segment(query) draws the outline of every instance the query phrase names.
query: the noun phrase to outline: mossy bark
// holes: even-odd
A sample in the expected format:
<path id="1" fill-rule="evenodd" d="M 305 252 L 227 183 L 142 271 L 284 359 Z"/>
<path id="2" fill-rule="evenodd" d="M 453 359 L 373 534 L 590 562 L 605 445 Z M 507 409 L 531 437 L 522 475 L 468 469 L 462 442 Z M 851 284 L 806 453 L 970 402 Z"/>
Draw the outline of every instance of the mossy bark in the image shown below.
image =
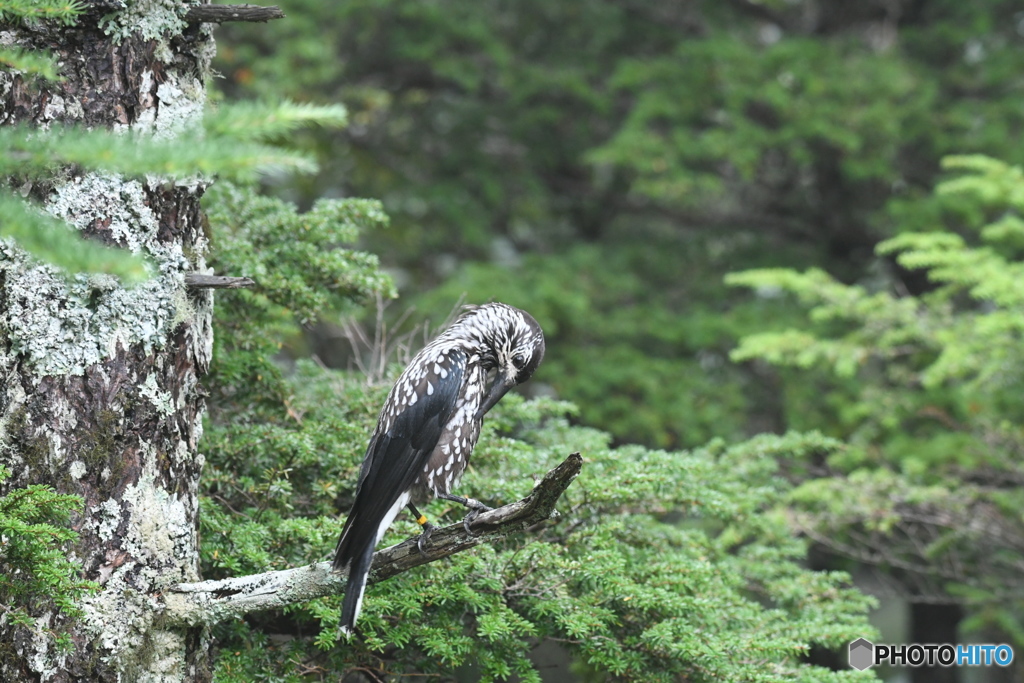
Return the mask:
<path id="1" fill-rule="evenodd" d="M 0 681 L 209 681 L 209 638 L 202 628 L 162 629 L 153 625 L 154 605 L 163 587 L 198 580 L 198 481 L 203 459 L 198 450 L 204 404 L 200 379 L 208 367 L 212 345 L 210 292 L 186 290 L 184 272 L 202 270 L 206 241 L 198 202 L 206 186 L 201 182 L 178 183 L 166 178 L 129 179 L 63 169 L 51 183 L 37 184 L 31 192 L 53 212 L 95 238 L 148 254 L 160 271 L 153 281 L 128 291 L 108 278 L 68 277 L 27 257 L 13 245 L 0 245 L 0 460 L 14 471 L 6 489 L 40 483 L 83 497 L 85 509 L 72 521 L 81 539 L 70 551 L 82 561 L 86 577 L 100 583 L 102 591 L 87 600 L 84 618 L 70 624 L 56 616 L 52 606 L 37 606 L 35 629 L 15 628 L 0 620 Z M 59 123 L 111 128 L 130 127 L 173 137 L 201 116 L 205 78 L 214 46 L 209 28 L 180 21 L 186 5 L 162 1 L 115 3 L 98 0 L 73 27 L 45 23 L 0 27 L 3 42 L 49 50 L 60 58 L 62 82 L 28 82 L 19 74 L 0 71 L 0 125 L 29 124 L 44 127 Z M 75 646 L 71 653 L 58 652 L 48 632 L 70 632 Z"/>

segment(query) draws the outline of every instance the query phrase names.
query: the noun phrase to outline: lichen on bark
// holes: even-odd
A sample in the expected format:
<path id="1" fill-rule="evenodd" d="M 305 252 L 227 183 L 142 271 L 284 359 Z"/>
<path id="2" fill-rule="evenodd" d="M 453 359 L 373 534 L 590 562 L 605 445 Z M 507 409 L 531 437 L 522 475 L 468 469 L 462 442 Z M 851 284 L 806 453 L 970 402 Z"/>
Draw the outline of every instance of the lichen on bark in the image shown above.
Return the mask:
<path id="1" fill-rule="evenodd" d="M 162 348 L 173 323 L 189 316 L 188 300 L 178 292 L 184 288 L 182 271 L 155 278 L 132 289 L 125 289 L 109 276 L 75 276 L 69 279 L 50 265 L 35 263 L 10 244 L 0 244 L 0 266 L 6 271 L 5 310 L 0 326 L 9 341 L 10 352 L 19 357 L 21 370 L 32 374 L 38 380 L 45 376 L 80 375 L 88 368 L 111 356 L 119 345 L 128 348 L 139 344 L 149 353 Z"/>
<path id="2" fill-rule="evenodd" d="M 199 579 L 197 543 L 198 481 L 203 459 L 198 450 L 204 404 L 200 381 L 210 362 L 212 294 L 186 290 L 184 273 L 205 268 L 206 241 L 198 202 L 207 184 L 202 179 L 128 178 L 110 174 L 82 174 L 70 169 L 36 192 L 48 211 L 91 237 L 145 255 L 152 263 L 153 279 L 130 289 L 108 276 L 67 275 L 32 259 L 10 242 L 0 242 L 0 460 L 14 471 L 3 490 L 39 483 L 82 497 L 85 507 L 72 522 L 81 537 L 70 552 L 81 561 L 85 577 L 98 582 L 102 589 L 84 602 L 84 617 L 72 623 L 44 604 L 34 613 L 35 628 L 15 628 L 0 619 L 0 681 L 208 681 L 208 637 L 202 629 L 162 629 L 153 625 L 155 596 L 166 586 Z M 44 128 L 56 123 L 73 123 L 173 137 L 199 125 L 205 98 L 203 86 L 213 48 L 209 27 L 187 26 L 179 19 L 188 6 L 165 0 L 135 2 L 102 18 L 99 1 L 72 27 L 38 23 L 4 31 L 3 40 L 28 48 L 46 48 L 57 55 L 65 80 L 29 87 L 18 73 L 0 72 L 0 124 L 29 124 Z M 70 632 L 74 651 L 58 651 L 48 632 Z"/>
<path id="3" fill-rule="evenodd" d="M 189 6 L 177 0 L 125 0 L 123 10 L 106 15 L 100 20 L 100 25 L 104 32 L 118 43 L 130 36 L 137 35 L 146 40 L 164 40 L 167 36 L 180 33 L 186 26 L 184 15 Z"/>

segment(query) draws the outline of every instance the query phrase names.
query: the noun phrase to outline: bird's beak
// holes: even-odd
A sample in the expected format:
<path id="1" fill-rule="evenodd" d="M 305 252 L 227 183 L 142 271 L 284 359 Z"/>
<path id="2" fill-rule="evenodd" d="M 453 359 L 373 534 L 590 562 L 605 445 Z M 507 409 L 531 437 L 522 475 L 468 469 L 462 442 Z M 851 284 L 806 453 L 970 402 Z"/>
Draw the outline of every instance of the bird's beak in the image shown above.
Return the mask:
<path id="1" fill-rule="evenodd" d="M 501 399 L 514 385 L 514 380 L 506 377 L 499 371 L 496 376 L 488 394 L 476 414 L 475 419 L 480 420 L 494 405 L 498 403 Z"/>

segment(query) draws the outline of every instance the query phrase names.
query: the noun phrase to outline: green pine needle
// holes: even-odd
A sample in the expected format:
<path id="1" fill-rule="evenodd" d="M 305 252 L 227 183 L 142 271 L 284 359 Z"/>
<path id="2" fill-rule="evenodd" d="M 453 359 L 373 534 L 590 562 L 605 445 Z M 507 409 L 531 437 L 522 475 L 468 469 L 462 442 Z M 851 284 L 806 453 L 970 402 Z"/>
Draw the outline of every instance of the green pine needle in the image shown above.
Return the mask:
<path id="1" fill-rule="evenodd" d="M 227 106 L 222 106 L 207 114 L 204 123 L 207 132 L 217 136 L 238 140 L 271 140 L 310 124 L 328 127 L 344 127 L 347 123 L 347 111 L 341 104 L 323 106 L 285 101 L 277 105 L 254 102 L 243 102 Z"/>
<path id="2" fill-rule="evenodd" d="M 127 284 L 142 282 L 151 276 L 144 259 L 121 249 L 107 247 L 95 241 L 86 239 L 65 224 L 34 209 L 27 203 L 7 194 L 0 194 L 0 238 L 13 238 L 19 246 L 38 258 L 69 272 L 105 273 L 117 276 Z"/>
<path id="3" fill-rule="evenodd" d="M 46 53 L 26 51 L 15 47 L 0 48 L 0 68 L 13 70 L 37 76 L 51 81 L 59 79 L 55 57 Z"/>
<path id="4" fill-rule="evenodd" d="M 178 139 L 161 139 L 139 134 L 114 134 L 107 131 L 55 128 L 44 135 L 26 125 L 0 129 L 0 175 L 11 174 L 33 177 L 47 176 L 64 166 L 76 165 L 89 170 L 101 170 L 135 176 L 149 174 L 185 177 L 199 173 L 237 179 L 253 179 L 261 174 L 271 174 L 287 171 L 312 172 L 317 167 L 310 156 L 266 145 L 215 136 L 197 139 L 184 146 Z"/>
<path id="5" fill-rule="evenodd" d="M 82 0 L 0 0 L 0 19 L 8 20 L 12 18 L 47 20 L 57 20 L 67 25 L 74 24 L 77 16 L 83 12 L 86 6 Z"/>

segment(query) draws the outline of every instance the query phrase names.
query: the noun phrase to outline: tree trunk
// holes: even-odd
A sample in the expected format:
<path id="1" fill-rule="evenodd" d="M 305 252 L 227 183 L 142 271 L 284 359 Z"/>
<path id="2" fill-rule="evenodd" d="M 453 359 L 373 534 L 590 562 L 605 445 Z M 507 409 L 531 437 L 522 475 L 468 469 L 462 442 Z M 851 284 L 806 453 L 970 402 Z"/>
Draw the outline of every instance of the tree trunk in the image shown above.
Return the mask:
<path id="1" fill-rule="evenodd" d="M 49 266 L 32 261 L 14 247 L 0 244 L 0 461 L 9 465 L 15 476 L 3 485 L 8 489 L 39 483 L 84 498 L 84 512 L 72 521 L 81 538 L 72 551 L 82 562 L 86 576 L 102 585 L 102 591 L 86 600 L 84 619 L 67 624 L 43 607 L 36 613 L 35 632 L 0 622 L 0 681 L 209 681 L 209 639 L 204 628 L 153 629 L 155 596 L 166 586 L 198 580 L 198 480 L 203 460 L 198 451 L 204 405 L 199 379 L 211 361 L 211 292 L 186 289 L 184 273 L 204 268 L 205 239 L 198 202 L 206 186 L 202 182 L 178 183 L 162 178 L 139 180 L 99 174 L 81 175 L 71 171 L 32 191 L 53 213 L 100 240 L 146 253 L 160 268 L 152 282 L 127 290 L 107 276 L 64 278 Z M 60 58 L 62 82 L 27 84 L 19 75 L 0 71 L 0 125 L 74 123 L 91 127 L 130 127 L 172 137 L 202 116 L 205 79 L 213 49 L 210 27 L 182 22 L 177 11 L 185 5 L 155 0 L 120 2 L 93 0 L 75 27 L 44 23 L 0 28 L 0 42 L 50 50 Z M 76 648 L 70 653 L 58 652 L 45 632 L 70 632 Z"/>

